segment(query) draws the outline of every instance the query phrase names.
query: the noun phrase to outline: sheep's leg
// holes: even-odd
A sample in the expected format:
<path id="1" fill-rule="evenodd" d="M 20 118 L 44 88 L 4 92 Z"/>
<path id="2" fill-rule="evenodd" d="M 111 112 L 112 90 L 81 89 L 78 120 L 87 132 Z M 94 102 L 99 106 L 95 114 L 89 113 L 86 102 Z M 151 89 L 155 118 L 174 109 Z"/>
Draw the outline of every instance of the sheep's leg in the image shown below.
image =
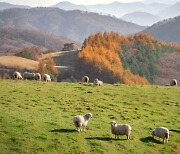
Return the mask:
<path id="1" fill-rule="evenodd" d="M 83 126 L 83 131 L 85 131 L 85 126 Z"/>

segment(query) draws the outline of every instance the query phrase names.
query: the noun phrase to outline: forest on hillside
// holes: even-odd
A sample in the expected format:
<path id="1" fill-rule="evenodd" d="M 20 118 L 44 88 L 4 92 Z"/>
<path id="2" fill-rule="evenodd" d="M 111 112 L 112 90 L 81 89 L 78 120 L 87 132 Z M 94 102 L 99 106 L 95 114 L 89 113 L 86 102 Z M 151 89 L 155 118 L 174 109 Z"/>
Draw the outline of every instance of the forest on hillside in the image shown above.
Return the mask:
<path id="1" fill-rule="evenodd" d="M 84 75 L 88 75 L 92 80 L 98 78 L 106 82 L 110 83 L 114 83 L 135 84 L 145 84 L 154 83 L 158 70 L 157 66 L 158 60 L 164 53 L 169 52 L 180 51 L 180 46 L 177 44 L 167 44 L 164 42 L 160 42 L 156 39 L 147 34 L 140 33 L 133 36 L 127 36 L 129 37 L 122 36 L 117 33 L 112 33 L 114 32 L 109 33 L 105 32 L 106 33 L 98 33 L 94 35 L 90 35 L 84 42 L 82 50 L 78 55 L 77 65 L 75 66 L 76 78 L 80 78 Z"/>

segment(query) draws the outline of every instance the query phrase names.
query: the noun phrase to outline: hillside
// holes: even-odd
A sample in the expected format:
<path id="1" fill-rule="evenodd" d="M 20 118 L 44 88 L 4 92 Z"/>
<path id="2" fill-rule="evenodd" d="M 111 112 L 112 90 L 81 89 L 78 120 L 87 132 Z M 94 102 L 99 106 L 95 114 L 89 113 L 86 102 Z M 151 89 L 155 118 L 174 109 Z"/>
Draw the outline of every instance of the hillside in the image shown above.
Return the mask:
<path id="1" fill-rule="evenodd" d="M 3 10 L 13 8 L 30 8 L 30 6 L 29 6 L 25 5 L 27 6 L 23 5 L 14 5 L 9 3 L 1 2 L 0 3 L 0 10 Z"/>
<path id="2" fill-rule="evenodd" d="M 36 61 L 35 61 L 28 59 L 20 57 L 12 56 L 0 56 L 0 65 L 1 65 L 8 68 L 8 67 L 11 68 L 25 69 L 32 70 L 37 70 L 38 66 L 38 62 Z"/>
<path id="3" fill-rule="evenodd" d="M 81 47 L 81 44 L 78 42 L 73 41 L 70 39 L 60 36 L 56 36 L 52 34 L 47 33 L 38 31 L 38 30 L 27 29 L 13 28 L 0 28 L 0 54 L 5 54 L 8 50 L 8 54 L 16 50 L 27 47 L 37 46 L 43 49 L 49 49 L 56 50 L 58 51 L 62 49 L 64 44 L 67 43 L 74 43 L 74 45 L 76 49 Z"/>
<path id="4" fill-rule="evenodd" d="M 119 153 L 120 150 L 123 153 L 169 153 L 176 154 L 180 151 L 179 142 L 179 136 L 180 128 L 179 126 L 180 118 L 178 114 L 180 111 L 180 87 L 139 86 L 115 85 L 105 84 L 101 87 L 91 86 L 87 86 L 76 83 L 51 83 L 27 81 L 0 80 L 0 89 L 1 98 L 0 101 L 0 132 L 1 136 L 0 141 L 0 149 L 1 153 L 62 153 L 66 154 L 71 153 Z M 114 120 L 118 123 L 128 123 L 132 126 L 131 140 L 127 141 L 125 136 L 120 136 L 120 139 L 114 139 L 114 135 L 111 134 L 109 123 Z M 93 117 L 89 122 L 85 132 L 79 133 L 75 130 L 72 120 L 75 115 L 83 115 L 90 112 L 93 114 Z M 157 138 L 153 139 L 151 135 L 152 130 L 159 126 L 167 127 L 170 131 L 169 143 L 162 144 L 162 139 Z"/>
<path id="5" fill-rule="evenodd" d="M 158 66 L 157 64 L 158 69 L 158 73 L 154 83 L 160 85 L 165 85 L 169 83 L 169 79 L 171 79 L 176 78 L 178 82 L 179 80 L 180 82 L 180 60 L 179 62 L 180 56 L 180 52 L 174 52 L 172 53 L 166 53 L 161 57 L 160 58 L 158 61 Z"/>
<path id="6" fill-rule="evenodd" d="M 163 19 L 163 18 L 160 17 L 149 13 L 143 12 L 132 12 L 134 13 L 130 13 L 125 15 L 120 19 L 122 19 L 126 21 L 132 22 L 138 24 L 138 25 L 149 26 L 153 25 L 153 24 L 158 22 L 159 21 Z"/>
<path id="7" fill-rule="evenodd" d="M 167 42 L 171 42 L 180 43 L 180 25 L 179 27 L 180 23 L 180 16 L 177 17 L 168 19 L 169 20 L 166 20 L 159 22 L 158 23 L 153 25 L 150 27 L 149 27 L 142 32 L 147 33 L 151 35 L 152 36 L 156 37 L 158 40 Z"/>
<path id="8" fill-rule="evenodd" d="M 60 36 L 64 36 L 74 40 L 83 42 L 85 38 L 86 38 L 91 34 L 98 32 L 111 31 L 118 32 L 124 35 L 126 35 L 138 32 L 143 30 L 146 27 L 144 27 L 115 18 L 116 17 L 106 16 L 100 15 L 96 13 L 91 13 L 79 11 L 67 11 L 61 10 L 57 8 L 32 8 L 30 9 L 11 9 L 0 12 L 0 26 L 3 27 L 11 27 L 20 28 L 40 30 L 40 31 L 45 32 L 51 33 Z"/>

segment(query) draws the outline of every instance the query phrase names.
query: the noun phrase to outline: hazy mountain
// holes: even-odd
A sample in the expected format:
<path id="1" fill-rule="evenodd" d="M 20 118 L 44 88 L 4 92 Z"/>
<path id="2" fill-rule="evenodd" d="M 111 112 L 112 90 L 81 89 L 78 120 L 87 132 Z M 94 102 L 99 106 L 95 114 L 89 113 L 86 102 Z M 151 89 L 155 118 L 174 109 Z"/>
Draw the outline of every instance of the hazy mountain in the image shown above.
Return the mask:
<path id="1" fill-rule="evenodd" d="M 125 3 L 115 2 L 108 4 L 88 5 L 76 5 L 72 3 L 66 2 L 61 2 L 53 6 L 53 7 L 57 7 L 61 9 L 70 10 L 75 10 L 79 9 L 79 10 L 95 12 L 105 14 L 110 14 L 115 16 L 119 18 L 126 14 L 134 12 L 144 12 L 155 13 L 160 11 L 168 7 L 169 6 L 168 4 L 158 3 L 145 4 L 140 2 L 129 3 Z"/>
<path id="2" fill-rule="evenodd" d="M 147 3 L 155 3 L 153 2 L 159 3 L 170 4 L 174 4 L 180 1 L 178 0 L 145 0 L 142 2 Z"/>
<path id="3" fill-rule="evenodd" d="M 143 31 L 145 33 L 147 33 L 155 37 L 159 40 L 169 42 L 173 42 L 180 43 L 180 16 L 176 17 L 172 19 L 165 20 L 161 22 L 159 22 L 148 28 Z"/>
<path id="4" fill-rule="evenodd" d="M 26 47 L 37 46 L 41 48 L 46 49 L 60 50 L 62 49 L 64 44 L 67 43 L 74 43 L 75 48 L 80 48 L 81 46 L 81 44 L 77 42 L 71 40 L 64 37 L 58 37 L 54 35 L 42 32 L 35 30 L 24 29 L 10 28 L 1 28 L 0 31 L 0 52 L 1 54 L 7 52 L 5 51 L 9 51 Z"/>
<path id="5" fill-rule="evenodd" d="M 33 8 L 29 9 L 11 9 L 0 12 L 0 27 L 12 27 L 38 30 L 55 34 L 60 36 L 64 36 L 69 38 L 73 40 L 81 41 L 83 42 L 85 38 L 86 38 L 91 34 L 98 32 L 112 31 L 117 32 L 118 32 L 123 35 L 126 35 L 138 32 L 143 30 L 146 27 L 144 27 L 128 22 L 110 16 L 106 16 L 100 15 L 96 13 L 91 13 L 79 11 L 67 11 L 61 10 L 57 8 Z"/>
<path id="6" fill-rule="evenodd" d="M 2 10 L 12 8 L 30 8 L 30 6 L 20 5 L 15 5 L 3 2 L 0 2 L 0 10 Z"/>
<path id="7" fill-rule="evenodd" d="M 159 21 L 164 20 L 160 17 L 149 13 L 143 12 L 132 12 L 134 13 L 127 14 L 122 17 L 122 19 L 127 21 L 135 23 L 141 25 L 147 26 L 151 26 L 153 24 L 158 22 Z"/>
<path id="8" fill-rule="evenodd" d="M 70 10 L 77 10 L 90 11 L 88 12 L 92 11 L 87 7 L 84 5 L 77 5 L 66 1 L 62 1 L 64 2 L 61 2 L 50 7 L 55 7 L 65 10 L 69 11 Z"/>
<path id="9" fill-rule="evenodd" d="M 159 12 L 158 15 L 163 17 L 166 18 L 171 18 L 177 16 L 179 16 L 180 14 L 180 2 L 177 3 Z"/>

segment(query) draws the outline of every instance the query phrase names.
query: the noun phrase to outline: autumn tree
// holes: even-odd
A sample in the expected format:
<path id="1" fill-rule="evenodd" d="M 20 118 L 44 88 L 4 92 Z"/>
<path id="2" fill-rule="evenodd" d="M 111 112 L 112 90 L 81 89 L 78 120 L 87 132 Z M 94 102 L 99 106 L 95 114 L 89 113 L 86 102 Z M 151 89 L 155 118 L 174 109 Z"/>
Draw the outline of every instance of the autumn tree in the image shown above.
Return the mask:
<path id="1" fill-rule="evenodd" d="M 51 54 L 49 54 L 47 61 L 47 67 L 49 74 L 54 74 L 52 75 L 58 76 L 59 73 L 56 67 L 55 66 L 54 59 L 53 59 Z"/>
<path id="2" fill-rule="evenodd" d="M 39 73 L 44 74 L 48 73 L 48 71 L 46 67 L 46 64 L 44 63 L 44 59 L 39 59 L 38 70 Z"/>

